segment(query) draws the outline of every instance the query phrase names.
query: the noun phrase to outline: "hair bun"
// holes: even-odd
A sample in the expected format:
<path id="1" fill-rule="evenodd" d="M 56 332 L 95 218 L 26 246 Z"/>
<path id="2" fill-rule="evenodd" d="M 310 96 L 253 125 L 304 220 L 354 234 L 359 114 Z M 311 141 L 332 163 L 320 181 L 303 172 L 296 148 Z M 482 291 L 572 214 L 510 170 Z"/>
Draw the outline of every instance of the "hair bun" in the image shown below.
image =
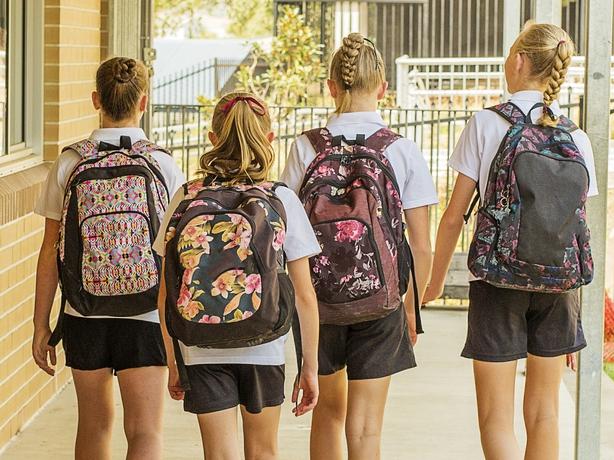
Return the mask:
<path id="1" fill-rule="evenodd" d="M 127 83 L 131 81 L 136 78 L 137 74 L 137 64 L 136 60 L 129 58 L 122 58 L 117 60 L 114 67 L 114 76 L 115 80 L 121 83 Z"/>

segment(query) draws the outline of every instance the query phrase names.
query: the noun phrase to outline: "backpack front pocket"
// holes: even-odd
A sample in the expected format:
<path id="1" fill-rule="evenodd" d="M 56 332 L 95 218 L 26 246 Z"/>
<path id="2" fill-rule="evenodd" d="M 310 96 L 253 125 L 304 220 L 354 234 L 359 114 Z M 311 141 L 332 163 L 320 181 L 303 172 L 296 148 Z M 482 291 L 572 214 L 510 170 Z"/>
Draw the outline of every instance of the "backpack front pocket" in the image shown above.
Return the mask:
<path id="1" fill-rule="evenodd" d="M 178 311 L 184 319 L 191 322 L 216 324 L 221 323 L 229 323 L 246 320 L 260 308 L 262 293 L 262 279 L 256 252 L 252 244 L 253 226 L 244 215 L 236 213 L 218 213 L 216 214 L 202 214 L 193 218 L 181 229 L 178 242 L 179 258 L 183 271 L 177 304 Z"/>
<path id="2" fill-rule="evenodd" d="M 144 292 L 156 286 L 158 282 L 158 269 L 151 245 L 151 231 L 148 221 L 145 216 L 137 212 L 125 212 L 90 216 L 82 222 L 81 227 L 82 247 L 81 268 L 84 289 L 89 293 L 97 296 L 110 296 L 136 294 Z"/>
<path id="3" fill-rule="evenodd" d="M 322 253 L 311 258 L 312 279 L 319 300 L 331 304 L 348 302 L 369 297 L 381 290 L 384 284 L 384 278 L 380 258 L 375 240 L 368 225 L 363 221 L 355 219 L 342 219 L 323 222 L 314 225 L 314 231 L 322 245 Z"/>

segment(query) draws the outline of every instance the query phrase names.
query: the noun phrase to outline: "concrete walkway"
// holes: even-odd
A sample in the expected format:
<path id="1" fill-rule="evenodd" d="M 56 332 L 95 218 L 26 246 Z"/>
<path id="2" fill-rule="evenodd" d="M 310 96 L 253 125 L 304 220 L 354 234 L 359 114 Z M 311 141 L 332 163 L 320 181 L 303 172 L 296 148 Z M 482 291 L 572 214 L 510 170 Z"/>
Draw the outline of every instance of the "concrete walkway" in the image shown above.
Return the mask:
<path id="1" fill-rule="evenodd" d="M 424 311 L 424 321 L 427 334 L 421 337 L 416 351 L 419 361 L 419 368 L 395 376 L 392 383 L 385 421 L 382 458 L 386 460 L 470 460 L 482 458 L 478 434 L 471 362 L 457 357 L 463 345 L 466 328 L 466 312 Z M 42 459 L 49 460 L 71 459 L 76 423 L 76 404 L 73 386 L 69 385 L 9 446 L 0 457 L 4 460 Z M 180 404 L 168 399 L 165 423 L 165 458 L 174 460 L 202 458 L 199 434 L 195 418 L 183 412 Z M 279 434 L 281 450 L 280 458 L 284 460 L 308 460 L 309 417 L 297 419 L 292 416 L 290 403 L 285 403 Z M 570 374 L 561 390 L 561 459 L 573 459 L 574 404 L 572 396 L 574 379 Z M 604 395 L 603 460 L 614 460 L 614 383 L 604 377 Z M 114 437 L 113 459 L 122 459 L 126 448 L 121 429 L 121 407 L 118 403 Z M 295 371 L 294 360 L 290 346 L 288 352 L 287 396 Z M 521 403 L 523 378 L 519 371 L 517 399 L 519 408 Z M 524 443 L 522 423 L 520 418 L 517 423 L 518 438 Z"/>

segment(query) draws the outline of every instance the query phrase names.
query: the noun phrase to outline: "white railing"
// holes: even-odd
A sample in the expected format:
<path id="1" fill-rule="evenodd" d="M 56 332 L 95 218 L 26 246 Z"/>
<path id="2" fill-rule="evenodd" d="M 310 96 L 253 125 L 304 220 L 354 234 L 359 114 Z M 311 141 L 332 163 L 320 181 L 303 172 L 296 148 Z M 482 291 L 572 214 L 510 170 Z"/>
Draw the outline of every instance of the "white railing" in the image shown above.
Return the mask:
<path id="1" fill-rule="evenodd" d="M 501 101 L 505 94 L 504 57 L 470 58 L 411 58 L 403 56 L 396 59 L 397 81 L 397 106 L 405 108 L 453 107 L 477 109 Z M 574 103 L 584 90 L 584 56 L 577 56 L 573 58 L 566 82 L 561 91 L 560 99 L 566 103 Z M 614 90 L 614 67 L 610 75 Z"/>

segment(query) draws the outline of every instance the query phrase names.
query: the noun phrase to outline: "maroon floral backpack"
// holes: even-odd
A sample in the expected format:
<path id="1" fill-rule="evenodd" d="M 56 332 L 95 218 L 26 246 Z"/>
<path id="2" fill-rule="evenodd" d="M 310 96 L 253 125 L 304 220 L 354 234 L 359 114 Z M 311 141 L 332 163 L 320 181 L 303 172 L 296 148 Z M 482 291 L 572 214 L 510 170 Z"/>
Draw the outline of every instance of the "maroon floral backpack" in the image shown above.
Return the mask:
<path id="1" fill-rule="evenodd" d="M 166 234 L 165 278 L 167 287 L 166 308 L 166 322 L 170 336 L 188 346 L 200 346 L 206 348 L 232 348 L 252 346 L 271 341 L 287 333 L 291 326 L 294 309 L 294 293 L 291 281 L 286 273 L 283 249 L 286 226 L 286 214 L 283 204 L 273 191 L 280 184 L 264 183 L 256 185 L 225 185 L 197 179 L 185 185 L 185 197 L 172 216 Z"/>
<path id="2" fill-rule="evenodd" d="M 151 248 L 169 200 L 168 190 L 158 164 L 152 153 L 163 149 L 145 140 L 132 143 L 128 136 L 121 136 L 120 146 L 85 140 L 64 148 L 78 152 L 81 158 L 67 181 L 58 247 L 58 262 L 59 280 L 62 292 L 62 304 L 58 324 L 49 342 L 54 345 L 60 341 L 63 314 L 66 301 L 82 315 L 134 316 L 156 309 L 160 272 L 160 259 Z"/>
<path id="3" fill-rule="evenodd" d="M 307 169 L 299 194 L 323 251 L 310 260 L 313 284 L 319 301 L 320 321 L 325 324 L 352 324 L 381 318 L 400 307 L 408 286 L 410 271 L 413 275 L 411 252 L 404 233 L 403 212 L 399 189 L 393 169 L 384 154 L 385 149 L 401 137 L 388 129 L 381 129 L 368 138 L 359 134 L 353 142 L 339 136 L 333 137 L 326 127 L 304 132 L 316 151 L 316 157 Z M 415 292 L 417 321 L 419 325 L 418 296 Z"/>
<path id="4" fill-rule="evenodd" d="M 511 102 L 489 108 L 508 121 L 511 125 L 492 163 L 485 194 L 477 214 L 477 223 L 468 258 L 469 269 L 476 277 L 496 286 L 522 290 L 557 293 L 577 288 L 590 282 L 593 275 L 593 265 L 589 242 L 590 234 L 586 220 L 585 204 L 589 187 L 589 174 L 583 158 L 570 133 L 577 128 L 569 118 L 560 116 L 556 127 L 546 127 L 532 123 L 531 111 L 544 105 L 538 104 L 526 115 Z"/>

